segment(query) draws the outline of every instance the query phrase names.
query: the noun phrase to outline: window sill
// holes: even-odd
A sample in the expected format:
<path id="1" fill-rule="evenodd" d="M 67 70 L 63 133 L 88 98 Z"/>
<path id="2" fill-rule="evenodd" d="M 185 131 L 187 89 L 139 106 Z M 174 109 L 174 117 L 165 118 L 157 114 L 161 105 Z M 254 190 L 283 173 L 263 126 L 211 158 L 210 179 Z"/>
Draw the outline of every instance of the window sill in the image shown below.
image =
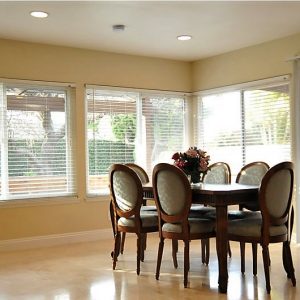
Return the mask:
<path id="1" fill-rule="evenodd" d="M 80 202 L 78 196 L 64 196 L 60 197 L 58 196 L 56 197 L 42 197 L 44 198 L 20 199 L 0 200 L 0 206 L 1 208 L 10 207 L 19 207 L 38 206 L 51 205 L 72 204 L 78 203 Z"/>
<path id="2" fill-rule="evenodd" d="M 84 200 L 87 202 L 106 202 L 110 200 L 110 195 L 108 194 L 88 194 L 85 198 Z"/>

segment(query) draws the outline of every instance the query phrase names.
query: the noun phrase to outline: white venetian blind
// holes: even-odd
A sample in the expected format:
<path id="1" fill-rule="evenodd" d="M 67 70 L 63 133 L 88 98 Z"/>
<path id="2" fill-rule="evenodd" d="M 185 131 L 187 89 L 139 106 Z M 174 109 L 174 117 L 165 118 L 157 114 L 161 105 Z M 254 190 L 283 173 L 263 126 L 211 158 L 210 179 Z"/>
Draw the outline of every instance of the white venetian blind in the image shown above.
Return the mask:
<path id="1" fill-rule="evenodd" d="M 236 175 L 242 166 L 253 161 L 265 161 L 271 166 L 282 161 L 291 159 L 291 143 L 290 110 L 289 85 L 287 81 L 282 81 L 271 85 L 252 87 L 248 89 L 236 89 L 231 92 L 217 93 L 199 97 L 198 104 L 198 114 L 195 139 L 199 145 L 211 155 L 211 162 L 222 161 L 229 163 L 233 175 Z"/>
<path id="2" fill-rule="evenodd" d="M 15 85 L 11 84 L 2 87 L 3 96 L 0 100 L 0 104 L 2 113 L 1 124 L 3 128 L 1 143 L 1 199 L 48 197 L 75 194 L 76 189 L 74 165 L 72 151 L 73 144 L 72 143 L 68 106 L 69 89 L 59 87 L 46 87 L 23 85 Z"/>
<path id="3" fill-rule="evenodd" d="M 185 143 L 185 128 L 184 124 L 185 112 L 185 100 L 183 96 L 161 95 L 142 95 L 142 111 L 144 126 L 144 132 L 143 136 L 146 140 L 146 168 L 149 175 L 151 176 L 153 168 L 158 162 L 165 162 L 172 163 L 172 155 L 178 151 L 185 151 L 184 147 Z"/>
<path id="4" fill-rule="evenodd" d="M 4 128 L 4 127 L 6 111 L 5 105 L 6 107 L 6 99 L 4 91 L 4 87 L 3 83 L 0 83 L 0 199 L 3 199 L 3 193 L 7 194 L 7 181 L 8 183 L 7 176 L 7 160 L 5 161 L 4 153 L 6 152 L 6 143 L 4 142 L 6 136 Z"/>
<path id="5" fill-rule="evenodd" d="M 115 163 L 131 163 L 135 161 L 135 157 L 136 123 L 136 105 L 138 97 L 137 93 L 98 89 L 99 88 L 89 88 L 86 90 L 87 112 L 87 137 L 88 159 L 88 173 L 87 190 L 88 194 L 104 193 L 108 193 L 108 174 L 110 166 Z"/>
<path id="6" fill-rule="evenodd" d="M 290 109 L 289 86 L 285 82 L 285 84 L 273 86 L 265 88 L 246 90 L 244 91 L 245 123 L 245 162 L 248 163 L 255 160 L 260 160 L 265 161 L 272 165 L 282 161 L 291 159 L 291 143 L 290 120 Z"/>
<path id="7" fill-rule="evenodd" d="M 242 115 L 239 90 L 234 92 L 220 93 L 202 97 L 198 103 L 198 118 L 196 134 L 196 144 L 203 150 L 207 151 L 211 158 L 211 163 L 221 161 L 228 163 L 233 170 L 238 170 L 242 164 L 243 151 L 242 142 Z"/>

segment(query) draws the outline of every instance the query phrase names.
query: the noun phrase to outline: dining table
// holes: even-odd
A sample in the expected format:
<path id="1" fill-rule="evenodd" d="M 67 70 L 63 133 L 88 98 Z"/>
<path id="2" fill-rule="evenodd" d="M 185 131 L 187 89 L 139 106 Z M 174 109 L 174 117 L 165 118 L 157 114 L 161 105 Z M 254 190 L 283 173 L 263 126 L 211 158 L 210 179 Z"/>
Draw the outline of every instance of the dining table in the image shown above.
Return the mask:
<path id="1" fill-rule="evenodd" d="M 218 276 L 219 292 L 223 293 L 227 293 L 228 277 L 227 255 L 228 251 L 228 240 L 227 236 L 228 230 L 228 207 L 232 205 L 237 205 L 252 201 L 258 201 L 258 194 L 259 186 L 245 185 L 236 183 L 226 184 L 217 184 L 199 183 L 197 184 L 191 184 L 192 194 L 192 203 L 214 206 L 216 209 L 216 222 L 215 226 L 216 234 L 216 247 L 218 262 L 218 268 L 219 274 Z M 153 192 L 153 188 L 151 183 L 143 184 L 143 192 L 149 197 Z"/>

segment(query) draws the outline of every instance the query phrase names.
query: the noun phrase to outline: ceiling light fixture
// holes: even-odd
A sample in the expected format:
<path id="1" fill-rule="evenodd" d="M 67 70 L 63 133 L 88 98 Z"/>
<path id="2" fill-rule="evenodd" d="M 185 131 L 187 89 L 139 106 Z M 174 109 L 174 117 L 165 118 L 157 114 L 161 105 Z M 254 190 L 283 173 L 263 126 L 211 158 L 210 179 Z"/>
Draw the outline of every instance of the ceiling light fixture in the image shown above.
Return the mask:
<path id="1" fill-rule="evenodd" d="M 33 11 L 31 13 L 30 11 L 30 15 L 33 17 L 38 18 L 47 18 L 49 14 L 47 12 L 39 11 Z"/>
<path id="2" fill-rule="evenodd" d="M 181 41 L 186 41 L 191 39 L 193 37 L 189 35 L 179 35 L 181 36 L 177 36 L 177 39 Z"/>
<path id="3" fill-rule="evenodd" d="M 121 24 L 117 24 L 112 26 L 113 31 L 115 31 L 120 32 L 125 30 L 125 25 Z"/>

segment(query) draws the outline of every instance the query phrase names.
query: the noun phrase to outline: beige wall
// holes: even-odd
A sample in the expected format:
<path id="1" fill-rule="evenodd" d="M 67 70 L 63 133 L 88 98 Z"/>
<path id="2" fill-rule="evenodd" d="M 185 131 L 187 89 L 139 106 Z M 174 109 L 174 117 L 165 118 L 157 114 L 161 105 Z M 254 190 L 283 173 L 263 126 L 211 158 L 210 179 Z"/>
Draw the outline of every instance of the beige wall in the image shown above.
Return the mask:
<path id="1" fill-rule="evenodd" d="M 286 62 L 286 59 L 300 54 L 300 33 L 289 37 L 250 47 L 245 48 L 206 59 L 197 61 L 193 63 L 192 88 L 193 91 L 198 91 L 240 83 L 293 73 L 292 72 L 292 62 Z"/>
<path id="2" fill-rule="evenodd" d="M 79 186 L 78 193 L 79 197 L 77 203 L 63 204 L 49 204 L 11 207 L 0 205 L 0 240 L 16 239 L 25 237 L 40 236 L 51 234 L 59 234 L 108 228 L 110 225 L 108 215 L 108 199 L 97 198 L 92 201 L 86 201 L 85 192 L 85 143 L 84 120 L 84 83 L 115 86 L 187 92 L 191 91 L 191 64 L 186 62 L 107 53 L 102 52 L 21 42 L 0 39 L 0 78 L 8 78 L 63 82 L 71 82 L 76 84 L 76 118 L 77 158 L 78 182 Z"/>
<path id="3" fill-rule="evenodd" d="M 79 191 L 78 189 L 79 198 L 77 203 L 10 207 L 0 206 L 0 240 L 14 239 L 26 237 L 65 233 L 107 228 L 110 227 L 108 215 L 108 200 L 101 201 L 99 197 L 94 201 L 85 201 L 85 159 L 84 106 L 84 83 L 117 86 L 178 91 L 196 91 L 271 77 L 292 72 L 292 64 L 284 61 L 290 57 L 300 53 L 300 34 L 294 36 L 220 55 L 191 63 L 143 57 L 113 54 L 86 50 L 26 43 L 0 39 L 0 78 L 10 78 L 65 82 L 72 82 L 76 84 L 76 112 L 77 162 Z"/>

